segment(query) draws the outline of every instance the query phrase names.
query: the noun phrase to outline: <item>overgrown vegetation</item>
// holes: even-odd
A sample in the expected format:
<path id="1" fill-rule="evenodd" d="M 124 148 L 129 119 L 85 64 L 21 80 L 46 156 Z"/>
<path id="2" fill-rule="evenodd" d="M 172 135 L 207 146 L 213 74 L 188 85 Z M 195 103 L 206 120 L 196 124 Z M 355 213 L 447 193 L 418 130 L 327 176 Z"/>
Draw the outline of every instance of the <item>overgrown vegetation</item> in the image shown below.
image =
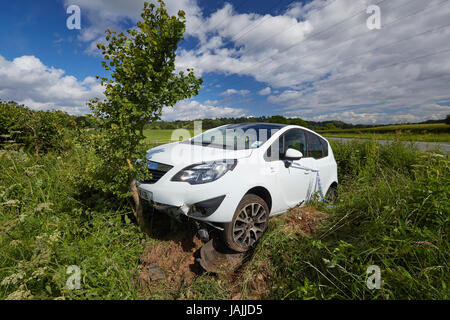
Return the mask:
<path id="1" fill-rule="evenodd" d="M 106 29 L 106 45 L 100 43 L 96 46 L 101 50 L 104 60 L 102 64 L 106 71 L 111 71 L 109 77 L 101 77 L 101 83 L 105 88 L 105 100 L 94 99 L 89 103 L 95 117 L 97 129 L 92 141 L 97 159 L 90 163 L 91 185 L 121 197 L 127 197 L 131 194 L 134 202 L 133 211 L 138 222 L 143 230 L 147 230 L 136 185 L 136 177 L 145 177 L 148 173 L 143 162 L 137 160 L 145 158 L 146 146 L 140 142 L 145 138 L 143 134 L 144 125 L 159 119 L 164 106 L 173 106 L 177 101 L 189 98 L 198 93 L 202 80 L 194 76 L 193 68 L 186 71 L 175 71 L 175 52 L 185 30 L 185 14 L 181 9 L 176 16 L 171 16 L 166 12 L 164 1 L 158 0 L 158 5 L 146 2 L 136 27 L 117 34 L 115 30 Z"/>
<path id="2" fill-rule="evenodd" d="M 127 201 L 96 189 L 89 189 L 85 182 L 89 175 L 87 163 L 95 160 L 91 147 L 79 135 L 69 150 L 53 151 L 36 156 L 33 151 L 20 150 L 21 145 L 7 144 L 0 152 L 0 291 L 0 298 L 19 299 L 55 298 L 78 299 L 186 298 L 203 299 L 229 298 L 320 299 L 448 299 L 449 217 L 449 157 L 437 154 L 421 154 L 410 146 L 397 142 L 384 146 L 371 142 L 333 143 L 340 176 L 339 200 L 333 208 L 316 202 L 315 206 L 329 216 L 314 233 L 292 232 L 289 223 L 301 223 L 300 217 L 288 222 L 285 217 L 272 219 L 269 230 L 248 262 L 232 274 L 214 275 L 206 273 L 194 275 L 191 282 L 164 280 L 152 291 L 142 291 L 133 279 L 138 271 L 140 259 L 145 250 L 172 245 L 186 229 L 176 224 L 164 231 L 165 237 L 161 238 L 158 224 L 153 225 L 154 231 L 144 236 L 134 222 Z M 365 284 L 368 265 L 380 265 L 383 285 L 381 290 L 368 290 Z M 81 289 L 70 290 L 66 284 L 70 275 L 65 273 L 71 264 L 81 268 Z M 176 283 L 181 283 L 181 287 L 170 287 Z"/>
<path id="3" fill-rule="evenodd" d="M 273 266 L 273 275 L 279 285 L 268 295 L 273 298 L 312 299 L 449 299 L 449 263 L 450 173 L 448 156 L 437 154 L 422 154 L 398 142 L 383 146 L 372 142 L 333 143 L 339 169 L 340 184 L 338 201 L 334 207 L 319 207 L 329 213 L 329 219 L 312 238 L 296 237 L 274 230 L 270 234 L 270 243 L 266 243 Z M 366 286 L 366 270 L 369 265 L 380 266 L 383 284 L 380 290 L 369 290 Z"/>
<path id="4" fill-rule="evenodd" d="M 34 111 L 22 105 L 12 102 L 4 102 L 0 101 L 0 144 L 19 144 L 27 151 L 32 151 L 37 155 L 51 151 L 61 152 L 70 148 L 73 142 L 73 131 L 78 127 L 73 117 L 61 111 Z"/>
<path id="5" fill-rule="evenodd" d="M 40 157 L 18 150 L 0 150 L 0 247 L 0 298 L 5 299 L 93 298 L 100 299 L 115 299 L 138 298 L 137 291 L 129 281 L 137 265 L 137 258 L 143 249 L 143 236 L 127 216 L 130 207 L 125 203 L 120 203 L 117 199 L 104 197 L 99 193 L 86 198 L 83 190 L 78 189 L 79 172 L 83 170 L 86 164 L 86 155 L 83 149 L 79 147 L 62 154 L 49 153 Z M 65 274 L 70 265 L 77 265 L 81 271 L 81 290 L 70 290 L 66 283 L 70 275 Z"/>

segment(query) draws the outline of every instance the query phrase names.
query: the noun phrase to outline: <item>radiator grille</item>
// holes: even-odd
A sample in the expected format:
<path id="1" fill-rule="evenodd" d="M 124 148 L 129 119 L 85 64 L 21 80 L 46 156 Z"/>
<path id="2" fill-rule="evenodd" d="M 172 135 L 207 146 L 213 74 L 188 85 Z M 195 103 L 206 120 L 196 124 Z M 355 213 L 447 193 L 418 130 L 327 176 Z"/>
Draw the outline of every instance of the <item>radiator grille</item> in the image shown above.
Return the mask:
<path id="1" fill-rule="evenodd" d="M 150 161 L 148 163 L 148 170 L 151 175 L 152 175 L 151 179 L 149 179 L 142 182 L 145 183 L 151 184 L 155 183 L 170 170 L 173 166 L 156 162 Z"/>

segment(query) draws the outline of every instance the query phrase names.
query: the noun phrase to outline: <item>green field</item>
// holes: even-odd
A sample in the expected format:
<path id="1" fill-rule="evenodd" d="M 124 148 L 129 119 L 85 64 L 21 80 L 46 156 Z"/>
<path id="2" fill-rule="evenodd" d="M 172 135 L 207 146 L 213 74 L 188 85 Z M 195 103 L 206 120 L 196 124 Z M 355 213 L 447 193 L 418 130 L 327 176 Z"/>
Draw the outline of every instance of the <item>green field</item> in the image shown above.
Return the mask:
<path id="1" fill-rule="evenodd" d="M 367 128 L 349 129 L 317 130 L 317 132 L 326 137 L 355 138 L 364 139 L 387 140 L 412 141 L 433 142 L 450 142 L 450 125 L 442 124 L 413 124 L 411 125 L 393 125 Z M 147 129 L 143 131 L 146 138 L 146 142 L 159 143 L 167 143 L 172 141 L 171 138 L 173 130 L 151 129 Z M 188 130 L 192 137 L 193 135 L 193 130 Z"/>
<path id="2" fill-rule="evenodd" d="M 341 129 L 318 130 L 319 133 L 326 137 L 355 138 L 367 139 L 384 140 L 416 141 L 431 142 L 450 142 L 450 125 L 442 124 L 420 124 L 398 125 L 393 125 L 365 128 Z"/>
<path id="3" fill-rule="evenodd" d="M 151 145 L 158 144 L 162 144 L 171 142 L 179 140 L 175 136 L 174 139 L 176 140 L 172 140 L 172 135 L 174 131 L 175 130 L 167 129 L 147 129 L 143 131 L 145 136 L 146 137 L 145 142 L 151 144 Z M 187 139 L 188 138 L 193 137 L 195 131 L 186 129 L 186 136 L 183 136 Z M 187 134 L 189 131 L 189 135 Z"/>
<path id="4" fill-rule="evenodd" d="M 448 133 L 434 134 L 430 133 L 426 134 L 392 134 L 386 133 L 382 134 L 368 133 L 321 133 L 325 137 L 345 138 L 360 139 L 388 140 L 410 141 L 417 142 L 443 142 L 445 143 L 450 142 L 450 134 Z"/>

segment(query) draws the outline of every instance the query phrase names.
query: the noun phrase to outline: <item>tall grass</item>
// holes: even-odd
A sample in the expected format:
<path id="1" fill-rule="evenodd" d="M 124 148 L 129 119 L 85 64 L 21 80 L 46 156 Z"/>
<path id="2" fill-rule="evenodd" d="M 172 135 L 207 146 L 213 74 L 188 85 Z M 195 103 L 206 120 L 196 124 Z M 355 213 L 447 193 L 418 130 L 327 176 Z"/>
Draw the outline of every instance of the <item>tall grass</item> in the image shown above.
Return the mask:
<path id="1" fill-rule="evenodd" d="M 450 174 L 448 157 L 436 154 L 422 154 L 410 146 L 397 142 L 387 145 L 371 142 L 332 143 L 339 169 L 339 198 L 333 207 L 317 203 L 318 208 L 328 213 L 329 217 L 320 229 L 310 237 L 287 234 L 279 223 L 271 223 L 270 229 L 256 249 L 253 258 L 241 270 L 242 297 L 252 297 L 247 285 L 260 273 L 269 279 L 263 297 L 280 299 L 449 299 L 449 187 Z M 19 299 L 129 299 L 142 298 L 131 280 L 139 263 L 139 258 L 144 249 L 144 237 L 128 217 L 129 209 L 128 204 L 106 194 L 87 188 L 85 181 L 89 175 L 87 163 L 91 160 L 89 148 L 80 146 L 60 155 L 50 153 L 39 157 L 15 150 L 0 150 L 0 298 Z M 188 287 L 180 288 L 181 298 L 197 299 L 230 298 L 236 286 L 205 274 L 200 276 Z M 377 265 L 381 268 L 382 289 L 369 290 L 366 285 L 366 268 L 371 265 Z M 77 265 L 81 271 L 81 288 L 73 291 L 67 286 L 67 267 Z M 158 239 L 146 239 L 152 244 Z M 165 295 L 156 293 L 155 298 Z"/>
<path id="2" fill-rule="evenodd" d="M 332 143 L 339 167 L 340 184 L 338 201 L 334 206 L 321 208 L 330 214 L 328 221 L 312 239 L 289 236 L 275 229 L 271 236 L 272 242 L 267 246 L 273 263 L 275 282 L 279 284 L 269 295 L 274 298 L 308 299 L 449 299 L 449 218 L 450 202 L 449 197 L 450 175 L 448 156 L 433 154 L 423 154 L 398 142 L 383 146 L 373 142 Z M 371 264 L 381 267 L 382 288 L 371 290 L 366 287 L 367 269 Z"/>
<path id="3" fill-rule="evenodd" d="M 98 206 L 89 206 L 79 200 L 81 194 L 72 181 L 78 178 L 86 155 L 78 150 L 62 156 L 50 154 L 38 158 L 19 151 L 0 149 L 0 299 L 48 299 L 52 298 L 65 299 L 117 298 L 122 299 L 139 297 L 130 279 L 137 265 L 137 260 L 143 249 L 142 237 L 137 228 L 126 216 L 127 208 L 119 205 L 108 205 L 107 200 L 98 198 Z M 66 283 L 70 275 L 66 273 L 70 265 L 79 266 L 81 273 L 81 288 L 72 290 Z"/>

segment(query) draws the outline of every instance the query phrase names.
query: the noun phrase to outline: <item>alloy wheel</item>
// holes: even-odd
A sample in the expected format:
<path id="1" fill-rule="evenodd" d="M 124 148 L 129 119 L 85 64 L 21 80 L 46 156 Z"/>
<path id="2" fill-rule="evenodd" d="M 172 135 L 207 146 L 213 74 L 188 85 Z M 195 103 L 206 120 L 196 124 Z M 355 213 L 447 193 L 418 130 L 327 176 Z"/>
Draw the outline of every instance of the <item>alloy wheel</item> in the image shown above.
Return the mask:
<path id="1" fill-rule="evenodd" d="M 240 246 L 246 248 L 248 248 L 255 244 L 261 237 L 265 230 L 267 226 L 266 211 L 262 205 L 258 203 L 251 203 L 242 208 L 235 220 L 233 226 L 232 234 L 234 242 Z"/>

